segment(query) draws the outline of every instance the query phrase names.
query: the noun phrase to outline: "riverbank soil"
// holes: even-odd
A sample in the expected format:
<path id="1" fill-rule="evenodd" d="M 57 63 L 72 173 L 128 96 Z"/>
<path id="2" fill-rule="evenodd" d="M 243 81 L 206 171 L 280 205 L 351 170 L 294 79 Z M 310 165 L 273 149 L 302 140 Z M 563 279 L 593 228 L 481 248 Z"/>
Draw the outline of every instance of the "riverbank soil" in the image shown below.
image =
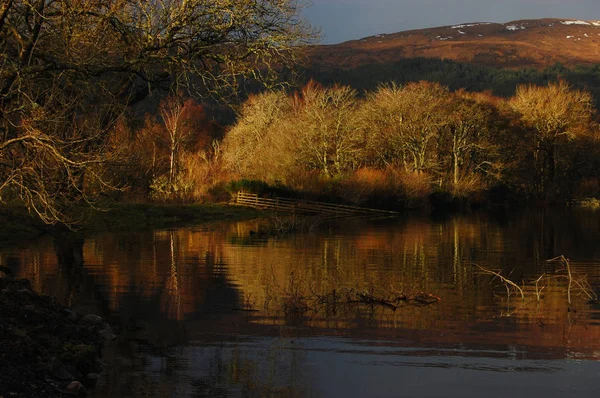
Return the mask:
<path id="1" fill-rule="evenodd" d="M 101 318 L 94 315 L 81 316 L 62 306 L 49 296 L 40 296 L 33 291 L 28 280 L 12 278 L 8 269 L 0 266 L 0 397 L 49 397 L 86 396 L 87 389 L 94 386 L 101 371 L 100 350 L 105 342 L 114 338 L 111 329 Z"/>

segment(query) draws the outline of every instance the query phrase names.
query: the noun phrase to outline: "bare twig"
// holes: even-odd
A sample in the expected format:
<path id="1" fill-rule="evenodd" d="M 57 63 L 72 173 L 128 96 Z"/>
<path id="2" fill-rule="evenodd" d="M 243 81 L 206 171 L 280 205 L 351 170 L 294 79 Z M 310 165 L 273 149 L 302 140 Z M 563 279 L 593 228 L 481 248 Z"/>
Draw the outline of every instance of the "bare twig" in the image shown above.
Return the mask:
<path id="1" fill-rule="evenodd" d="M 566 271 L 567 275 L 561 277 L 566 277 L 568 280 L 568 286 L 567 291 L 569 307 L 571 304 L 571 291 L 574 284 L 579 288 L 579 293 L 584 295 L 590 300 L 597 300 L 598 298 L 596 294 L 593 290 L 589 284 L 585 275 L 581 276 L 574 273 L 572 271 L 569 259 L 568 259 L 563 255 L 547 260 L 547 262 L 557 262 L 561 264 Z"/>
<path id="2" fill-rule="evenodd" d="M 562 255 L 546 261 L 549 262 L 556 262 L 561 264 L 562 268 L 557 270 L 555 274 L 551 275 L 544 273 L 530 282 L 534 284 L 535 302 L 540 303 L 542 298 L 542 293 L 548 285 L 548 281 L 555 279 L 567 279 L 567 300 L 568 310 L 571 309 L 573 297 L 572 294 L 574 290 L 577 291 L 578 295 L 582 295 L 590 300 L 597 300 L 598 297 L 589 284 L 585 275 L 579 275 L 573 272 L 572 268 L 568 259 Z M 501 275 L 501 271 L 495 271 L 487 269 L 476 264 L 473 264 L 485 274 L 493 275 L 494 279 L 498 278 L 506 289 L 507 293 L 507 304 L 509 308 L 506 314 L 511 315 L 510 306 L 510 299 L 511 291 L 515 291 L 519 293 L 524 303 L 518 308 L 515 311 L 524 307 L 530 303 L 525 303 L 525 293 L 524 286 L 522 287 L 513 281 Z"/>
<path id="3" fill-rule="evenodd" d="M 487 269 L 476 264 L 473 264 L 483 272 L 494 276 L 500 280 L 504 284 L 507 289 L 508 294 L 510 294 L 510 290 L 509 287 L 511 287 L 518 292 L 524 301 L 525 297 L 523 289 L 514 282 L 500 274 L 501 270 L 497 272 L 492 270 Z"/>

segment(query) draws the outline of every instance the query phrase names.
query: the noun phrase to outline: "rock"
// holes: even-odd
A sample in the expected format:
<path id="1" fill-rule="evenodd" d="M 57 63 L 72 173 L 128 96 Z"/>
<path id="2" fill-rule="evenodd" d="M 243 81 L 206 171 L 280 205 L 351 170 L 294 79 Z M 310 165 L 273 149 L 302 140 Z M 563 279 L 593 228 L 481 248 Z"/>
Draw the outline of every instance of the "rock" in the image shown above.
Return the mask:
<path id="1" fill-rule="evenodd" d="M 92 314 L 87 314 L 89 315 L 85 315 L 82 319 L 82 322 L 85 323 L 92 325 L 102 325 L 104 322 L 104 320 L 100 317 L 96 315 Z"/>
<path id="2" fill-rule="evenodd" d="M 99 316 L 91 315 L 84 318 L 47 296 L 41 296 L 29 289 L 29 281 L 22 279 L 0 278 L 0 397 L 8 398 L 10 396 L 55 398 L 69 396 L 87 396 L 88 388 L 98 381 L 97 376 L 101 371 L 99 351 L 105 341 L 115 339 L 113 331 Z M 69 392 L 64 389 L 70 384 Z"/>
<path id="3" fill-rule="evenodd" d="M 65 310 L 68 315 L 70 320 L 72 321 L 76 321 L 79 317 L 79 314 L 75 311 L 68 309 Z"/>
<path id="4" fill-rule="evenodd" d="M 83 384 L 78 381 L 73 381 L 67 386 L 66 391 L 71 394 L 77 396 L 85 396 L 87 395 L 87 391 L 83 385 Z"/>
<path id="5" fill-rule="evenodd" d="M 106 324 L 105 328 L 99 332 L 99 335 L 107 342 L 109 342 L 115 339 L 116 337 L 111 328 L 110 325 Z"/>
<path id="6" fill-rule="evenodd" d="M 55 379 L 66 381 L 70 381 L 74 380 L 74 378 L 72 374 L 67 371 L 65 367 L 60 367 L 53 370 L 52 375 Z"/>
<path id="7" fill-rule="evenodd" d="M 100 377 L 100 375 L 96 373 L 90 373 L 88 374 L 87 374 L 84 380 L 84 385 L 88 387 L 88 388 L 92 388 L 95 387 Z"/>
<path id="8" fill-rule="evenodd" d="M 65 369 L 72 375 L 74 380 L 80 380 L 84 377 L 83 376 L 77 369 L 77 368 L 71 365 L 65 365 Z"/>
<path id="9" fill-rule="evenodd" d="M 49 364 L 51 369 L 51 375 L 56 379 L 66 381 L 71 381 L 75 379 L 71 373 L 67 369 L 59 359 L 53 358 L 52 359 Z"/>

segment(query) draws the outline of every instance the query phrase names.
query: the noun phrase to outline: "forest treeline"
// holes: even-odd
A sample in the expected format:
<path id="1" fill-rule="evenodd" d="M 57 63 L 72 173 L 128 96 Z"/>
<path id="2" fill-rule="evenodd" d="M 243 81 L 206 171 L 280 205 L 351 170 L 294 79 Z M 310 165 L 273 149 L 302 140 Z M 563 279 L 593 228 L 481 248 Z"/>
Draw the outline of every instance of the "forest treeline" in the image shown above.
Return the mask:
<path id="1" fill-rule="evenodd" d="M 274 189 L 288 194 L 390 208 L 425 206 L 433 199 L 444 202 L 461 201 L 468 203 L 503 202 L 507 200 L 558 202 L 573 198 L 596 197 L 600 194 L 598 174 L 600 149 L 593 97 L 588 91 L 576 89 L 562 81 L 541 86 L 521 85 L 509 99 L 462 89 L 454 91 L 438 83 L 422 81 L 398 85 L 390 82 L 362 95 L 352 87 L 343 85 L 325 86 L 312 81 L 297 91 L 268 91 L 250 96 L 240 108 L 236 124 L 224 130 L 210 121 L 202 107 L 181 95 L 163 99 L 157 115 L 148 115 L 145 122 L 132 130 L 122 123 L 110 139 L 115 149 L 128 159 L 128 167 L 111 170 L 120 185 L 131 187 L 129 193 L 164 200 L 201 200 L 244 185 L 230 183 L 245 179 L 246 189 Z"/>
<path id="2" fill-rule="evenodd" d="M 393 82 L 397 84 L 405 84 L 410 82 L 423 80 L 437 82 L 448 87 L 452 90 L 465 89 L 469 91 L 483 91 L 490 90 L 495 96 L 508 97 L 514 95 L 518 86 L 525 84 L 543 85 L 563 79 L 574 87 L 590 91 L 596 99 L 600 97 L 600 65 L 586 66 L 582 65 L 569 67 L 559 63 L 543 68 L 503 68 L 473 63 L 463 63 L 450 60 L 417 57 L 403 59 L 397 62 L 385 63 L 364 64 L 351 68 L 339 68 L 323 63 L 313 62 L 303 67 L 301 75 L 308 81 L 312 79 L 326 85 L 338 84 L 351 86 L 361 92 L 374 90 L 383 82 Z"/>

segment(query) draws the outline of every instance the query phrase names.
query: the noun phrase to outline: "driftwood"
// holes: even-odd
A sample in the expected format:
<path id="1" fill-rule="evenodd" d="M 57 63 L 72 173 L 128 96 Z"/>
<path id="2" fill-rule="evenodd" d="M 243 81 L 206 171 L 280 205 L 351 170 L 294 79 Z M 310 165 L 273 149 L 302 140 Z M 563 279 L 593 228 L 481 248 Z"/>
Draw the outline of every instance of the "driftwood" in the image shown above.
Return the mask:
<path id="1" fill-rule="evenodd" d="M 326 314 L 336 314 L 339 308 L 346 306 L 367 305 L 372 308 L 377 307 L 390 309 L 395 312 L 399 308 L 406 305 L 417 306 L 425 306 L 434 304 L 442 300 L 441 298 L 433 294 L 425 292 L 419 292 L 412 294 L 406 294 L 393 288 L 386 290 L 381 290 L 373 288 L 367 290 L 363 288 L 351 287 L 342 287 L 338 284 L 335 288 L 322 293 L 314 290 L 314 281 L 299 278 L 295 272 L 291 272 L 287 283 L 285 287 L 280 286 L 274 276 L 272 283 L 265 286 L 265 296 L 264 308 L 268 309 L 270 302 L 276 303 L 280 310 L 288 317 L 296 318 L 304 316 L 308 313 L 316 314 L 324 310 Z"/>
<path id="2" fill-rule="evenodd" d="M 430 305 L 441 301 L 441 298 L 430 293 L 421 292 L 411 295 L 402 294 L 387 298 L 378 297 L 366 292 L 357 292 L 357 299 L 353 302 L 371 305 L 379 305 L 396 310 L 403 303 L 410 304 L 408 305 L 423 306 Z"/>

